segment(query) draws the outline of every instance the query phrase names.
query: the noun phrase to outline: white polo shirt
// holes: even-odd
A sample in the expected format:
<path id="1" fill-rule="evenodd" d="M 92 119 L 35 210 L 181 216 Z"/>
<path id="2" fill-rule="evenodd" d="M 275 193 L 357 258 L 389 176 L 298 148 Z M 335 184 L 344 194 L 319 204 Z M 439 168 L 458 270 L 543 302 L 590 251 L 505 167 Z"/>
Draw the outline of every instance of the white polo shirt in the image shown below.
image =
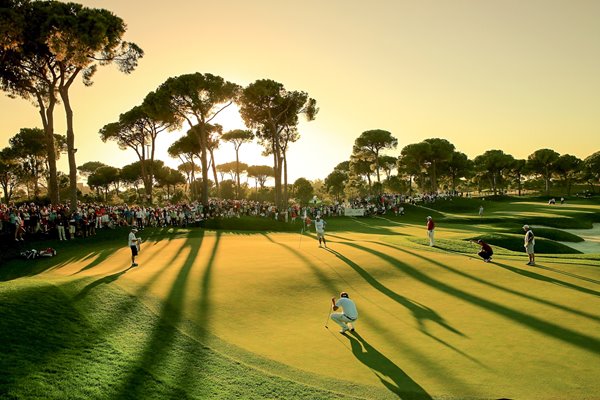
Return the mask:
<path id="1" fill-rule="evenodd" d="M 315 228 L 317 233 L 324 233 L 325 221 L 322 219 L 320 219 L 315 221 Z"/>
<path id="2" fill-rule="evenodd" d="M 358 318 L 358 314 L 357 309 L 354 302 L 348 298 L 342 297 L 337 301 L 335 305 L 342 308 L 343 310 L 343 314 L 350 318 L 354 320 Z"/>
<path id="3" fill-rule="evenodd" d="M 128 243 L 129 247 L 136 245 L 137 245 L 137 239 L 134 233 L 132 232 L 130 232 L 128 238 Z"/>

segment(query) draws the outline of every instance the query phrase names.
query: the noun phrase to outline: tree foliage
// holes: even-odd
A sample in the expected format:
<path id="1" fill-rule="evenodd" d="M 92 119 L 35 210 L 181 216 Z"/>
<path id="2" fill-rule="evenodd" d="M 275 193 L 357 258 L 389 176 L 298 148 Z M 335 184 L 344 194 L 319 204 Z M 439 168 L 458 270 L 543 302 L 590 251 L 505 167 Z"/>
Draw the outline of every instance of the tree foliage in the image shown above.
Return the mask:
<path id="1" fill-rule="evenodd" d="M 380 152 L 385 149 L 395 149 L 399 141 L 388 131 L 378 129 L 376 130 L 369 130 L 364 132 L 356 139 L 354 145 L 356 149 L 352 152 L 357 154 L 361 152 L 372 155 L 371 159 L 374 161 L 374 168 L 377 178 L 377 182 L 381 182 L 380 175 Z"/>
<path id="2" fill-rule="evenodd" d="M 261 79 L 247 86 L 242 92 L 240 99 L 240 113 L 247 127 L 255 131 L 260 143 L 265 149 L 265 155 L 273 155 L 273 167 L 275 182 L 275 203 L 282 207 L 287 199 L 287 180 L 282 181 L 282 176 L 287 179 L 286 169 L 287 171 L 286 153 L 289 143 L 297 140 L 299 136 L 296 128 L 299 122 L 299 116 L 304 115 L 308 121 L 313 120 L 318 112 L 315 100 L 308 97 L 307 93 L 299 91 L 289 91 L 280 83 L 266 79 Z"/>

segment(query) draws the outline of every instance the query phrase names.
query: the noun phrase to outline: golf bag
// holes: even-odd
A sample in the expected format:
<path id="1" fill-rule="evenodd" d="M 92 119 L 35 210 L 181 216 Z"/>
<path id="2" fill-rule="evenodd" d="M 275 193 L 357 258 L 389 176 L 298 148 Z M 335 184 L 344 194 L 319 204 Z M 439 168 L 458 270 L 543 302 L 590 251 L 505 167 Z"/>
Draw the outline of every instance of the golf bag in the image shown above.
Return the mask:
<path id="1" fill-rule="evenodd" d="M 56 255 L 56 250 L 52 248 L 47 248 L 40 251 L 38 255 L 41 257 L 52 257 Z"/>
<path id="2" fill-rule="evenodd" d="M 37 250 L 33 249 L 29 250 L 27 250 L 20 253 L 21 256 L 27 259 L 35 259 L 39 254 Z"/>

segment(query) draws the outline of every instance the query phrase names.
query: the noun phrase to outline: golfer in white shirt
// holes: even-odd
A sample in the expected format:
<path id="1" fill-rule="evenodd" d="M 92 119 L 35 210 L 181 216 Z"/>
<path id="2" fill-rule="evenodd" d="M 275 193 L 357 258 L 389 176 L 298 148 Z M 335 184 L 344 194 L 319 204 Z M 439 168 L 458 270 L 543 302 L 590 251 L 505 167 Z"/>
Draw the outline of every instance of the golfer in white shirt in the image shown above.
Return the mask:
<path id="1" fill-rule="evenodd" d="M 322 247 L 322 242 L 324 246 L 326 248 L 327 248 L 326 241 L 324 237 L 324 231 L 326 223 L 320 216 L 316 216 L 315 224 L 316 234 L 319 241 L 319 247 Z"/>
<path id="2" fill-rule="evenodd" d="M 357 309 L 355 304 L 349 297 L 348 292 L 340 292 L 340 297 L 336 302 L 335 297 L 333 299 L 332 297 L 333 311 L 336 311 L 341 308 L 343 312 L 339 313 L 332 313 L 330 317 L 334 321 L 341 327 L 340 334 L 345 334 L 349 329 L 352 333 L 355 329 L 355 325 L 358 318 L 358 314 Z"/>

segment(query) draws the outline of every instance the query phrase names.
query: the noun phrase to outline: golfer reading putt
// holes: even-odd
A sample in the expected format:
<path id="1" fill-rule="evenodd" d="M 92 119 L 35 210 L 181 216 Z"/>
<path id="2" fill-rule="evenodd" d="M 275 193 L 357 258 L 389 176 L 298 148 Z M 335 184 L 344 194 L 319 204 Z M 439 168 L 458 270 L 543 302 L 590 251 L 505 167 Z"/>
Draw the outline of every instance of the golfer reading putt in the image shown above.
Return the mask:
<path id="1" fill-rule="evenodd" d="M 347 292 L 340 292 L 340 298 L 336 301 L 335 297 L 332 298 L 332 307 L 334 312 L 341 308 L 343 312 L 339 313 L 332 313 L 330 317 L 334 321 L 341 327 L 340 333 L 345 334 L 349 329 L 352 333 L 355 329 L 355 326 L 358 315 L 357 309 L 355 304 L 349 297 Z"/>
<path id="2" fill-rule="evenodd" d="M 481 250 L 477 254 L 482 258 L 484 262 L 490 262 L 492 258 L 493 252 L 493 251 L 490 245 L 483 241 L 483 240 L 480 239 L 476 241 L 471 241 L 481 246 Z"/>

